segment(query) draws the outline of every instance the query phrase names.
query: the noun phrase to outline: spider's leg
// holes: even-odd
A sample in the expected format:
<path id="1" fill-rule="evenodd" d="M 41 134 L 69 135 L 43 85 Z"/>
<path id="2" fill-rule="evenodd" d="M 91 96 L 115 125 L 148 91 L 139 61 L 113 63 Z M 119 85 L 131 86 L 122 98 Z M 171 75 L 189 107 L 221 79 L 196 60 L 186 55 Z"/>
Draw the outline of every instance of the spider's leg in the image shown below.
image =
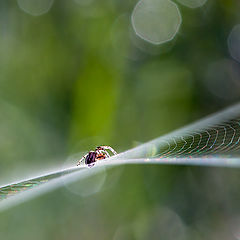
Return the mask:
<path id="1" fill-rule="evenodd" d="M 85 161 L 86 157 L 88 154 L 85 155 L 78 161 L 77 166 L 81 165 L 81 163 Z"/>
<path id="2" fill-rule="evenodd" d="M 101 150 L 101 153 L 105 154 L 107 157 L 110 157 L 109 153 L 105 150 Z"/>
<path id="3" fill-rule="evenodd" d="M 114 149 L 109 146 L 99 146 L 104 150 L 109 150 L 115 155 L 117 155 L 117 153 Z"/>
<path id="4" fill-rule="evenodd" d="M 102 151 L 100 150 L 94 150 L 96 151 L 96 155 L 98 155 L 102 153 Z"/>
<path id="5" fill-rule="evenodd" d="M 103 154 L 107 156 L 108 157 L 110 157 L 109 153 L 105 150 L 101 149 L 97 150 L 96 149 L 97 156 L 99 154 Z"/>

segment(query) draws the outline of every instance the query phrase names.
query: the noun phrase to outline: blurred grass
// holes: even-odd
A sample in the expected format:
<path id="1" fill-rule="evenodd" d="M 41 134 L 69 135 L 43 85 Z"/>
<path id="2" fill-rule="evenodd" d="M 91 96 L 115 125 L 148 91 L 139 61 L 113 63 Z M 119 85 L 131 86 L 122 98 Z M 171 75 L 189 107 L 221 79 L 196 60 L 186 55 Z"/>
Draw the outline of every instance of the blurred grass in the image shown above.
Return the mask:
<path id="1" fill-rule="evenodd" d="M 202 116 L 238 101 L 240 94 L 235 95 L 233 99 L 222 98 L 214 94 L 215 89 L 209 90 L 204 81 L 208 67 L 215 61 L 230 57 L 227 46 L 227 38 L 233 26 L 239 23 L 239 2 L 235 0 L 208 1 L 203 7 L 192 10 L 178 4 L 183 20 L 179 33 L 172 42 L 159 46 L 152 46 L 136 37 L 131 26 L 130 17 L 136 1 L 101 0 L 84 6 L 74 1 L 57 0 L 46 14 L 35 17 L 21 10 L 16 1 L 2 0 L 0 4 L 0 172 L 0 182 L 11 182 L 18 178 L 28 176 L 34 171 L 64 164 L 68 156 L 77 152 L 87 151 L 99 144 L 110 144 L 119 152 L 132 147 L 135 142 L 144 142 L 168 132 Z M 106 180 L 103 188 L 98 194 L 84 198 L 70 192 L 65 188 L 60 189 L 1 214 L 1 237 L 5 239 L 101 239 L 115 239 L 128 239 L 159 239 L 152 233 L 157 232 L 158 226 L 150 223 L 149 217 L 156 211 L 160 216 L 171 216 L 178 227 L 176 233 L 184 228 L 187 233 L 174 235 L 174 239 L 219 239 L 230 236 L 239 216 L 238 171 L 187 167 L 129 166 L 122 169 L 112 187 L 107 188 L 113 180 Z M 147 226 L 143 233 L 139 233 L 140 229 L 142 225 Z M 239 76 L 228 76 L 238 82 Z M 115 176 L 115 171 L 106 174 Z M 167 229 L 171 232 L 171 226 Z"/>

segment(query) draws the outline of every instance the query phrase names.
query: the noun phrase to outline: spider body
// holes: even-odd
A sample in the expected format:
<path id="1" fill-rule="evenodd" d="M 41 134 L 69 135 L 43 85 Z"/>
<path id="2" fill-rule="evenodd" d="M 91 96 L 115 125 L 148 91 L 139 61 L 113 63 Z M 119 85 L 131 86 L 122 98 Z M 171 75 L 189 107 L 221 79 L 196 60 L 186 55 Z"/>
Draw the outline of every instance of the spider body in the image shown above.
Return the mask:
<path id="1" fill-rule="evenodd" d="M 86 157 L 85 160 L 85 164 L 89 165 L 95 162 L 96 161 L 96 157 L 97 155 L 95 151 L 90 151 Z"/>
<path id="2" fill-rule="evenodd" d="M 105 159 L 111 156 L 112 155 L 116 155 L 117 153 L 114 149 L 109 146 L 100 146 L 96 148 L 95 151 L 91 151 L 87 154 L 85 155 L 78 161 L 77 166 L 80 165 L 82 164 L 80 163 L 85 163 L 86 165 L 90 167 L 94 166 L 94 165 L 96 161 Z M 110 152 L 111 154 L 111 155 L 109 154 Z"/>

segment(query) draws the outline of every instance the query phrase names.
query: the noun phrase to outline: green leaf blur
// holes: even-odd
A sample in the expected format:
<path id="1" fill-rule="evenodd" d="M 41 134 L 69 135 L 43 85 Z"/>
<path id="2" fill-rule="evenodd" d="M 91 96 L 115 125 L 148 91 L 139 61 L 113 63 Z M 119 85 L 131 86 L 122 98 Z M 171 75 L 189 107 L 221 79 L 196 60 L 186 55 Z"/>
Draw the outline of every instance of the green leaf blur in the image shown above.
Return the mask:
<path id="1" fill-rule="evenodd" d="M 188 8 L 185 0 L 174 1 L 181 14 L 181 26 L 172 40 L 162 44 L 157 45 L 140 38 L 136 33 L 131 22 L 132 12 L 138 1 L 114 0 L 45 0 L 42 6 L 40 0 L 31 5 L 28 0 L 7 1 L 2 0 L 0 4 L 0 177 L 1 185 L 23 179 L 48 169 L 60 167 L 69 162 L 74 166 L 76 162 L 70 157 L 76 154 L 80 156 L 99 145 L 110 145 L 120 152 L 169 132 L 234 103 L 240 100 L 240 47 L 238 47 L 238 32 L 231 33 L 232 39 L 228 41 L 232 29 L 240 23 L 239 12 L 240 6 L 238 0 L 198 1 L 192 8 Z M 0 239 L 44 240 L 83 239 L 134 239 L 138 240 L 147 239 L 239 239 L 239 170 L 201 167 L 148 165 L 130 165 L 106 170 L 94 179 L 86 180 L 62 187 L 0 213 Z M 204 3 L 200 8 L 195 6 Z M 156 38 L 162 40 L 161 36 Z"/>

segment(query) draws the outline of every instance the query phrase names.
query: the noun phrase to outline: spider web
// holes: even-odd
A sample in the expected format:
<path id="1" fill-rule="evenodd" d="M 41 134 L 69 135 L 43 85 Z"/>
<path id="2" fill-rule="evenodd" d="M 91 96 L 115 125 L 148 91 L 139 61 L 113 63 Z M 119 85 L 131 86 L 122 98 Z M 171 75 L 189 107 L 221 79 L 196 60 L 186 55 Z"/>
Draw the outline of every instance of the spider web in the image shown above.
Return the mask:
<path id="1" fill-rule="evenodd" d="M 73 168 L 72 169 L 68 169 L 41 176 L 27 180 L 26 180 L 0 187 L 0 200 L 2 200 L 12 196 L 20 192 L 31 189 L 44 183 L 46 183 L 50 181 L 51 180 L 59 178 L 74 172 L 79 171 L 79 169 Z"/>
<path id="2" fill-rule="evenodd" d="M 238 104 L 222 112 L 213 115 L 188 126 L 144 144 L 123 153 L 111 159 L 111 162 L 115 161 L 120 163 L 126 161 L 134 163 L 141 162 L 174 163 L 208 165 L 225 166 L 236 166 L 240 165 L 240 105 Z"/>
<path id="3" fill-rule="evenodd" d="M 41 176 L 0 187 L 0 200 L 6 199 L 19 193 L 30 192 L 25 190 L 40 188 L 40 185 L 48 186 L 48 190 L 62 185 L 61 178 L 75 175 L 72 181 L 76 181 L 80 176 L 84 178 L 88 177 L 93 174 L 102 167 L 116 165 L 137 163 L 138 164 L 146 163 L 163 164 L 176 164 L 199 165 L 213 166 L 234 167 L 240 167 L 240 103 L 221 112 L 205 118 L 197 122 L 183 128 L 134 148 L 105 160 L 98 161 L 93 169 L 89 169 L 82 167 L 77 167 L 61 170 L 53 173 L 49 173 Z"/>

